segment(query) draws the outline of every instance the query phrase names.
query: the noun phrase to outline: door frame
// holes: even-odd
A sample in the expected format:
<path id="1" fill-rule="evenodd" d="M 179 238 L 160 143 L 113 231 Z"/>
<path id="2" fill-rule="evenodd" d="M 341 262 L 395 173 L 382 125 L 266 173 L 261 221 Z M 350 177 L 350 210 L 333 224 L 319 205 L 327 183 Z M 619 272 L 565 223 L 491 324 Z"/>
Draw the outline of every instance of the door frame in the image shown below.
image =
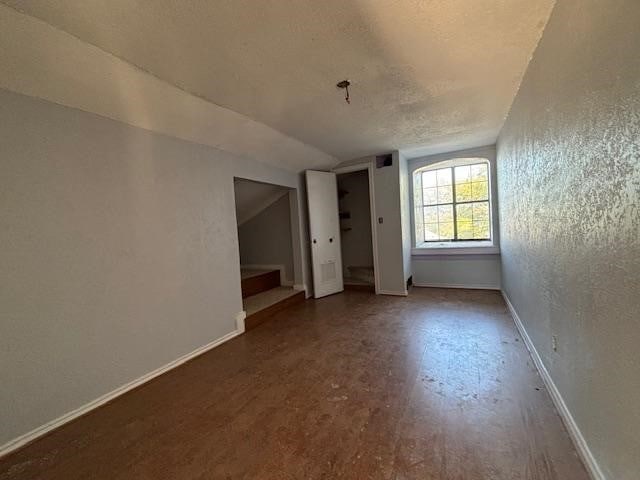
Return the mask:
<path id="1" fill-rule="evenodd" d="M 374 167 L 370 161 L 366 163 L 360 163 L 333 169 L 332 172 L 337 175 L 359 171 L 368 171 L 369 194 L 371 225 L 371 230 L 374 270 L 374 285 L 376 294 L 380 294 L 380 283 L 378 263 L 378 250 L 377 227 L 377 217 L 375 205 Z"/>

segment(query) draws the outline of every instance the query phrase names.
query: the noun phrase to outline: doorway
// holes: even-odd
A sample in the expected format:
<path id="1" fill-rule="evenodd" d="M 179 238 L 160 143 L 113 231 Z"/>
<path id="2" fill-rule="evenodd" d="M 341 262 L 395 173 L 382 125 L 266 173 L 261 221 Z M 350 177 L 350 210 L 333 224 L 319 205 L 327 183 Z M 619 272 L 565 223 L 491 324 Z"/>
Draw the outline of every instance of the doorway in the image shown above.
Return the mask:
<path id="1" fill-rule="evenodd" d="M 337 180 L 340 226 L 343 282 L 345 289 L 376 291 L 375 253 L 374 230 L 375 223 L 372 214 L 372 193 L 370 189 L 370 168 L 360 168 L 353 171 L 337 172 Z"/>

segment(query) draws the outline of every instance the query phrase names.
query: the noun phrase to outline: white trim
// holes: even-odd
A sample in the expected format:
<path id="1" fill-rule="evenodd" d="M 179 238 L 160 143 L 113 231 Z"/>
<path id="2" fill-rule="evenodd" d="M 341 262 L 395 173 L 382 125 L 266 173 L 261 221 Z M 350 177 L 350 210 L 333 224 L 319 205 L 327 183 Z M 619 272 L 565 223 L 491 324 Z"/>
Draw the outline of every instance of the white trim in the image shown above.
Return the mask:
<path id="1" fill-rule="evenodd" d="M 302 284 L 295 284 L 294 283 L 293 288 L 295 291 L 304 291 L 305 293 L 307 292 L 307 288 L 306 285 Z"/>
<path id="2" fill-rule="evenodd" d="M 405 156 L 408 160 L 409 189 L 410 193 L 410 208 L 412 256 L 441 254 L 442 255 L 491 254 L 499 254 L 499 224 L 497 181 L 497 157 L 495 144 L 486 146 L 463 150 L 430 155 L 420 155 L 409 159 L 405 152 Z M 419 248 L 416 243 L 415 211 L 414 198 L 414 172 L 440 164 L 451 166 L 456 160 L 469 158 L 485 160 L 489 166 L 489 193 L 491 236 L 491 243 L 496 251 L 485 251 L 461 250 L 455 253 L 451 252 L 437 253 L 433 251 L 423 254 Z"/>
<path id="3" fill-rule="evenodd" d="M 382 290 L 381 290 L 377 292 L 378 294 L 394 296 L 404 296 L 404 297 L 408 296 L 408 291 L 406 290 L 402 292 L 398 291 Z"/>
<path id="4" fill-rule="evenodd" d="M 411 255 L 415 257 L 449 255 L 482 255 L 489 254 L 493 255 L 500 254 L 500 250 L 498 246 L 488 245 L 486 246 L 467 247 L 461 246 L 435 247 L 422 247 L 412 248 Z"/>
<path id="5" fill-rule="evenodd" d="M 228 341 L 242 333 L 241 331 L 235 330 L 170 362 L 159 368 L 154 370 L 103 395 L 29 432 L 9 441 L 0 447 L 0 458 L 21 447 L 33 441 L 51 431 L 89 412 L 162 374 L 163 374 L 196 357 Z"/>
<path id="6" fill-rule="evenodd" d="M 336 175 L 366 170 L 368 173 L 370 212 L 371 222 L 371 228 L 372 244 L 374 268 L 374 286 L 376 294 L 384 294 L 380 288 L 379 266 L 378 253 L 377 222 L 377 216 L 375 204 L 375 194 L 374 167 L 371 162 L 367 162 L 338 168 L 332 170 Z"/>
<path id="7" fill-rule="evenodd" d="M 293 286 L 295 283 L 286 276 L 286 269 L 284 265 L 280 264 L 265 265 L 261 264 L 241 264 L 240 267 L 241 268 L 257 270 L 280 270 L 280 282 L 282 286 Z"/>
<path id="8" fill-rule="evenodd" d="M 365 170 L 372 169 L 372 165 L 371 162 L 363 162 L 361 163 L 335 168 L 331 171 L 337 175 L 341 174 L 348 173 Z"/>
<path id="9" fill-rule="evenodd" d="M 460 289 L 467 289 L 490 290 L 501 290 L 500 286 L 490 285 L 466 284 L 451 284 L 443 283 L 445 284 L 429 283 L 422 283 L 413 281 L 413 287 L 424 288 L 437 288 Z"/>
<path id="10" fill-rule="evenodd" d="M 236 316 L 236 331 L 240 334 L 245 332 L 245 320 L 247 316 L 247 315 L 246 311 L 240 311 Z"/>
<path id="11" fill-rule="evenodd" d="M 505 292 L 502 290 L 502 295 L 515 324 L 530 354 L 539 373 L 542 378 L 554 404 L 588 472 L 593 480 L 607 480 L 599 466 L 579 428 L 564 400 L 542 360 L 516 311 Z"/>

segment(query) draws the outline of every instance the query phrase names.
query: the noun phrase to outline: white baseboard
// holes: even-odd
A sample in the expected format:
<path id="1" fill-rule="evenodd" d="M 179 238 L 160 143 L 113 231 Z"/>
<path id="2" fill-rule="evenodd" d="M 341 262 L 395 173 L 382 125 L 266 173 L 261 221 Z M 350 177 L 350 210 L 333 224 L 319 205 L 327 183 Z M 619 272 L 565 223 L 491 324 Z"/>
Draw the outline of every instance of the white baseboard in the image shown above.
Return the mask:
<path id="1" fill-rule="evenodd" d="M 227 334 L 176 359 L 157 369 L 119 387 L 114 390 L 95 399 L 78 408 L 71 411 L 47 423 L 0 446 L 0 458 L 9 453 L 33 441 L 47 433 L 89 412 L 139 386 L 168 371 L 173 369 L 186 362 L 220 345 L 242 333 L 243 332 L 237 330 Z M 244 327 L 244 318 L 241 325 Z"/>
<path id="2" fill-rule="evenodd" d="M 501 291 L 502 295 L 515 324 L 527 347 L 539 373 L 542 378 L 556 408 L 559 413 L 576 448 L 588 472 L 593 480 L 607 480 L 599 466 L 590 449 L 571 413 L 544 364 L 515 309 L 504 291 Z"/>
<path id="3" fill-rule="evenodd" d="M 408 292 L 407 290 L 401 291 L 379 290 L 378 290 L 377 294 L 387 295 L 396 296 L 408 296 Z"/>
<path id="4" fill-rule="evenodd" d="M 240 311 L 236 316 L 236 331 L 239 335 L 240 334 L 245 332 L 245 320 L 247 316 L 247 315 L 246 311 Z"/>
<path id="5" fill-rule="evenodd" d="M 449 284 L 445 283 L 441 284 L 433 283 L 427 283 L 417 282 L 413 281 L 413 286 L 423 288 L 440 288 L 463 289 L 469 289 L 492 290 L 501 290 L 499 286 L 486 285 L 468 284 Z"/>

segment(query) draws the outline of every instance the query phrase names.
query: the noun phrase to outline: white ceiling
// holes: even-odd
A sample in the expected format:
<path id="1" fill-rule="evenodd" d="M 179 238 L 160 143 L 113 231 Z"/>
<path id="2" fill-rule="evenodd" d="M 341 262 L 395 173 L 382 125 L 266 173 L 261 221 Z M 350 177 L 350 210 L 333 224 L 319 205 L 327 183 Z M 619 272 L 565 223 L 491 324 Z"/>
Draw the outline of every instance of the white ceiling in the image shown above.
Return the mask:
<path id="1" fill-rule="evenodd" d="M 109 0 L 1 0 L 12 7 L 44 21 L 110 53 L 191 94 L 254 119 L 342 160 L 398 149 L 423 154 L 494 143 L 553 6 L 555 0 L 220 0 Z M 352 105 L 347 105 L 334 83 L 346 78 L 352 81 Z"/>

